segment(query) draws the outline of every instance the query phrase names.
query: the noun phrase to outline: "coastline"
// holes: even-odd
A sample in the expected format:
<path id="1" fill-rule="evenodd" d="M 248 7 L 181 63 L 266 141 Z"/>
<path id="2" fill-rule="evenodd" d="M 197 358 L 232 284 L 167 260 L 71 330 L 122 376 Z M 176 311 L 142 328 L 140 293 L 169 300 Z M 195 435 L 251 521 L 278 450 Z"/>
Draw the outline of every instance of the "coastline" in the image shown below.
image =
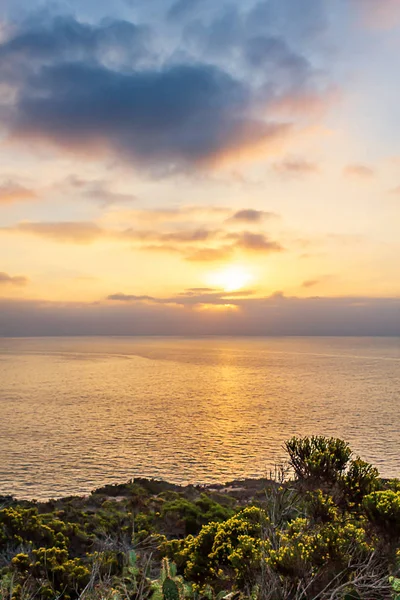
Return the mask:
<path id="1" fill-rule="evenodd" d="M 274 473 L 274 478 L 234 479 L 225 483 L 204 485 L 180 485 L 157 479 L 135 478 L 125 483 L 105 485 L 86 495 L 50 499 L 45 502 L 22 500 L 0 495 L 0 599 L 5 600 L 170 600 L 295 600 L 392 599 L 396 586 L 400 585 L 400 552 L 398 545 L 400 530 L 400 480 L 380 479 L 377 469 L 353 454 L 347 443 L 340 439 L 315 436 L 310 438 L 292 438 L 285 443 L 291 469 Z"/>

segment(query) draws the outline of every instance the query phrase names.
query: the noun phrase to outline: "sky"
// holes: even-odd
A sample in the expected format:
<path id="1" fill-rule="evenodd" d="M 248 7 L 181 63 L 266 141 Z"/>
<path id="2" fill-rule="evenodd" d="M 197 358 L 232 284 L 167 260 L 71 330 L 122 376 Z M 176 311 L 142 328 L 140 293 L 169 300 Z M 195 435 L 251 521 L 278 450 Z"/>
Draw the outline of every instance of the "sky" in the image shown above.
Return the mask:
<path id="1" fill-rule="evenodd" d="M 174 0 L 75 0 L 45 3 L 34 0 L 0 0 L 0 335 L 192 335 L 400 335 L 400 74 L 396 65 L 400 50 L 400 0 Z"/>

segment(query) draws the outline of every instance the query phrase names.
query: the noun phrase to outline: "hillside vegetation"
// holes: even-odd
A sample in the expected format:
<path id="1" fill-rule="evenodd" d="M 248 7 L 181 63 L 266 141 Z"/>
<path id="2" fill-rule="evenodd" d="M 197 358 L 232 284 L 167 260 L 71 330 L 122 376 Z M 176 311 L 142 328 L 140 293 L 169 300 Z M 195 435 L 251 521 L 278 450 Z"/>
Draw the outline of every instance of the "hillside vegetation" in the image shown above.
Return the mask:
<path id="1" fill-rule="evenodd" d="M 0 600 L 129 600 L 239 599 L 270 600 L 371 600 L 400 599 L 400 481 L 380 479 L 376 469 L 353 454 L 346 442 L 332 437 L 292 438 L 287 442 L 288 470 L 278 470 L 274 479 L 240 481 L 218 486 L 178 486 L 154 480 L 136 479 L 121 485 L 107 485 L 84 497 L 71 497 L 42 503 L 21 501 L 5 496 L 0 497 Z"/>

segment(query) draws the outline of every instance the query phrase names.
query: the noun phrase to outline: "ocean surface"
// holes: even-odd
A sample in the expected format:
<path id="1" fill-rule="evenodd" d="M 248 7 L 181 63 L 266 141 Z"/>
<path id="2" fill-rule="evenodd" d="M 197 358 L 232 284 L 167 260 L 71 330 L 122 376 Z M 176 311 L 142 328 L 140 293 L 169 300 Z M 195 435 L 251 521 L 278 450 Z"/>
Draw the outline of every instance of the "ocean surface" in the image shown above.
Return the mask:
<path id="1" fill-rule="evenodd" d="M 338 436 L 347 440 L 355 452 L 378 467 L 384 477 L 400 476 L 400 338 L 34 338 L 24 339 L 0 339 L 0 493 L 39 499 L 85 493 L 107 482 L 123 482 L 135 476 L 156 477 L 179 483 L 201 483 L 224 482 L 237 478 L 264 476 L 284 459 L 283 441 L 294 435 L 319 434 Z"/>

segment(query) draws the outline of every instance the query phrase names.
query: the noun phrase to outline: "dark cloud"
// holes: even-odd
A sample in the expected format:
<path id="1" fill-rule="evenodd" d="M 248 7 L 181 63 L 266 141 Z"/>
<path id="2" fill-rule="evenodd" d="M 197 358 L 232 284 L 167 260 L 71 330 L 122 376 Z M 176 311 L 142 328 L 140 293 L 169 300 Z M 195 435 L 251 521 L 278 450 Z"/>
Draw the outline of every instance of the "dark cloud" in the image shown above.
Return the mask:
<path id="1" fill-rule="evenodd" d="M 241 13 L 235 4 L 223 4 L 217 12 L 211 11 L 200 18 L 196 18 L 186 25 L 184 32 L 184 40 L 188 45 L 196 48 L 202 55 L 218 57 L 228 56 L 239 47 L 243 45 L 245 37 L 244 25 Z"/>
<path id="2" fill-rule="evenodd" d="M 9 204 L 14 202 L 23 201 L 34 199 L 38 196 L 35 191 L 22 185 L 15 181 L 9 180 L 0 184 L 0 204 Z"/>
<path id="3" fill-rule="evenodd" d="M 20 59 L 22 66 L 27 59 L 31 62 L 35 61 L 39 64 L 46 62 L 62 61 L 70 62 L 83 60 L 88 61 L 125 63 L 134 64 L 149 55 L 147 47 L 149 32 L 147 27 L 138 26 L 128 21 L 105 21 L 97 25 L 81 22 L 71 16 L 59 15 L 54 17 L 51 12 L 41 11 L 30 16 L 25 23 L 21 24 L 15 34 L 4 42 L 0 48 L 0 68 L 7 64 L 7 58 L 14 66 Z"/>
<path id="4" fill-rule="evenodd" d="M 44 68 L 37 74 L 32 76 L 21 91 L 11 118 L 11 128 L 14 136 L 25 138 L 43 138 L 66 148 L 94 151 L 106 148 L 144 164 L 162 163 L 173 170 L 179 166 L 216 160 L 220 154 L 261 143 L 273 143 L 288 132 L 288 125 L 268 123 L 252 118 L 250 114 L 251 99 L 245 86 L 217 68 L 205 65 L 193 65 L 170 67 L 155 71 L 140 71 L 128 74 L 116 72 L 99 65 L 91 66 L 84 64 L 64 64 Z"/>
<path id="5" fill-rule="evenodd" d="M 193 19 L 186 27 L 184 41 L 189 44 L 195 42 L 206 52 L 213 54 L 218 53 L 231 56 L 234 52 L 237 58 L 242 55 L 250 59 L 249 64 L 255 62 L 258 66 L 265 58 L 269 63 L 269 67 L 272 63 L 292 66 L 292 61 L 301 60 L 301 69 L 307 62 L 300 51 L 294 51 L 291 47 L 309 49 L 326 29 L 328 21 L 328 9 L 317 0 L 303 0 L 300 6 L 290 1 L 274 0 L 263 0 L 259 2 L 237 3 L 202 3 L 206 10 L 192 10 Z M 186 2 L 188 9 L 193 6 L 194 2 Z"/>
<path id="6" fill-rule="evenodd" d="M 223 304 L 229 306 L 213 305 L 216 299 L 211 299 L 208 310 L 200 310 L 202 305 L 190 305 L 186 306 L 142 301 L 113 301 L 93 303 L 80 303 L 8 300 L 0 300 L 0 335 L 17 336 L 62 335 L 229 335 L 379 335 L 400 336 L 400 298 L 337 297 L 333 298 L 306 298 L 286 297 L 281 294 L 275 294 L 267 298 L 243 298 L 229 297 Z"/>
<path id="7" fill-rule="evenodd" d="M 366 165 L 360 164 L 353 164 L 346 166 L 343 170 L 344 176 L 354 177 L 363 179 L 364 178 L 369 178 L 374 177 L 375 173 L 374 169 Z"/>
<path id="8" fill-rule="evenodd" d="M 27 284 L 28 280 L 26 277 L 22 276 L 11 276 L 8 274 L 4 272 L 0 272 L 0 286 L 5 285 L 22 286 Z"/>
<path id="9" fill-rule="evenodd" d="M 167 18 L 172 21 L 190 16 L 193 17 L 193 12 L 200 8 L 203 0 L 178 0 L 172 4 L 167 13 Z"/>
<path id="10" fill-rule="evenodd" d="M 246 60 L 251 66 L 264 69 L 273 67 L 289 72 L 293 78 L 294 82 L 302 83 L 306 78 L 311 69 L 309 61 L 304 57 L 294 52 L 288 45 L 285 40 L 279 37 L 271 36 L 261 36 L 252 37 L 248 40 L 244 48 L 244 53 Z"/>
<path id="11" fill-rule="evenodd" d="M 269 148 L 292 133 L 292 124 L 273 117 L 272 107 L 284 99 L 295 98 L 307 94 L 324 95 L 323 86 L 316 85 L 319 75 L 298 46 L 308 38 L 300 32 L 320 29 L 320 9 L 315 1 L 306 0 L 313 17 L 307 17 L 290 2 L 283 9 L 276 1 L 241 8 L 232 4 L 222 7 L 209 4 L 202 17 L 187 25 L 192 45 L 198 43 L 208 51 L 191 53 L 184 38 L 176 47 L 166 51 L 156 33 L 150 34 L 149 28 L 126 21 L 111 21 L 98 24 L 84 23 L 70 16 L 49 16 L 45 10 L 40 18 L 30 19 L 13 30 L 13 34 L 0 45 L 0 72 L 4 80 L 15 86 L 15 99 L 3 108 L 4 120 L 11 136 L 15 139 L 49 142 L 71 151 L 97 155 L 108 152 L 160 175 L 166 175 L 197 166 L 209 166 L 248 149 Z M 201 2 L 179 0 L 170 7 L 170 15 L 195 14 Z M 231 69 L 240 56 L 243 69 Z M 253 18 L 259 13 L 269 15 L 262 20 Z M 252 68 L 257 69 L 257 76 L 252 76 Z M 218 58 L 220 51 L 228 60 Z M 293 14 L 300 23 L 293 24 Z M 159 19 L 156 26 L 166 26 Z"/>
<path id="12" fill-rule="evenodd" d="M 302 0 L 302 2 L 293 2 L 282 0 L 261 0 L 252 6 L 246 16 L 246 25 L 250 31 L 255 31 L 284 32 L 292 42 L 298 44 L 302 42 L 307 45 L 313 43 L 320 35 L 326 31 L 330 16 L 330 7 L 319 0 Z"/>
<path id="13" fill-rule="evenodd" d="M 329 7 L 316 0 L 306 0 L 300 3 L 278 0 L 266 0 L 261 2 L 241 3 L 217 3 L 213 6 L 208 5 L 203 15 L 198 11 L 193 11 L 193 20 L 186 25 L 183 38 L 187 49 L 206 57 L 211 61 L 229 66 L 233 64 L 249 73 L 249 78 L 260 83 L 260 88 L 267 92 L 267 97 L 263 97 L 264 107 L 267 101 L 307 95 L 324 96 L 326 92 L 326 75 L 319 59 L 318 67 L 314 66 L 316 55 L 321 58 L 320 36 L 326 31 L 329 20 Z"/>

